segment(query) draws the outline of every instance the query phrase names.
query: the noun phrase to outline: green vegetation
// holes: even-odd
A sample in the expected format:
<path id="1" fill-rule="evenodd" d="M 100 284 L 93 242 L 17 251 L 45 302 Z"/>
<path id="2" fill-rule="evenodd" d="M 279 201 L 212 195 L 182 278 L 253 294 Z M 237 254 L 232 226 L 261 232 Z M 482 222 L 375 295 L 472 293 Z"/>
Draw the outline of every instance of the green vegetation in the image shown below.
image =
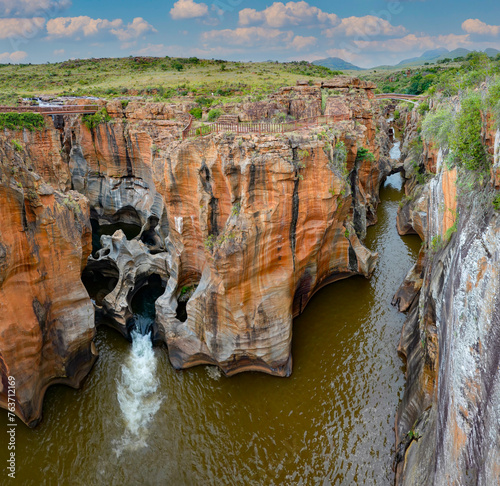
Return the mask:
<path id="1" fill-rule="evenodd" d="M 196 119 L 201 119 L 203 115 L 203 112 L 201 108 L 198 107 L 191 109 L 189 113 Z"/>
<path id="2" fill-rule="evenodd" d="M 443 240 L 440 234 L 432 238 L 431 241 L 430 245 L 432 252 L 436 252 L 443 248 Z"/>
<path id="3" fill-rule="evenodd" d="M 180 296 L 183 296 L 189 293 L 190 293 L 195 290 L 197 286 L 196 285 L 193 285 L 189 286 L 183 286 L 181 289 Z"/>
<path id="4" fill-rule="evenodd" d="M 492 203 L 495 210 L 498 211 L 500 210 L 500 195 L 497 195 L 493 200 L 493 202 Z"/>
<path id="5" fill-rule="evenodd" d="M 342 72 L 331 70 L 322 66 L 315 66 L 305 61 L 281 63 L 271 62 L 232 62 L 217 60 L 203 60 L 195 57 L 187 58 L 153 57 L 130 57 L 126 58 L 83 59 L 69 60 L 61 63 L 32 65 L 28 64 L 13 65 L 9 64 L 0 64 L 0 104 L 14 105 L 22 97 L 32 97 L 41 93 L 49 95 L 82 96 L 96 96 L 109 99 L 140 96 L 150 100 L 178 102 L 188 97 L 203 97 L 212 101 L 224 102 L 245 97 L 256 98 L 273 92 L 281 86 L 295 84 L 298 79 L 314 82 L 329 79 Z"/>
<path id="6" fill-rule="evenodd" d="M 454 223 L 446 232 L 444 238 L 445 242 L 449 242 L 449 241 L 454 233 L 456 233 L 458 226 L 458 216 L 456 216 L 455 219 Z"/>
<path id="7" fill-rule="evenodd" d="M 361 162 L 365 160 L 368 160 L 372 162 L 376 159 L 372 153 L 363 147 L 359 147 L 358 150 L 356 158 L 356 162 Z"/>
<path id="8" fill-rule="evenodd" d="M 11 139 L 11 144 L 15 151 L 20 152 L 24 149 L 23 148 L 19 141 L 18 141 L 14 139 L 12 141 Z"/>
<path id="9" fill-rule="evenodd" d="M 0 129 L 9 129 L 14 130 L 27 129 L 31 131 L 42 129 L 45 125 L 45 121 L 43 115 L 36 113 L 0 113 Z"/>
<path id="10" fill-rule="evenodd" d="M 222 110 L 218 109 L 213 109 L 208 112 L 208 121 L 211 122 L 216 121 L 222 114 Z"/>
<path id="11" fill-rule="evenodd" d="M 83 115 L 82 119 L 86 127 L 90 130 L 96 128 L 99 124 L 110 122 L 111 118 L 104 107 L 100 110 L 93 115 L 89 114 Z"/>
<path id="12" fill-rule="evenodd" d="M 483 52 L 473 52 L 462 58 L 443 60 L 438 63 L 414 67 L 410 69 L 406 67 L 377 72 L 366 75 L 360 74 L 364 78 L 369 79 L 377 84 L 380 92 L 389 93 L 398 93 L 419 95 L 424 93 L 431 94 L 437 91 L 443 93 L 446 97 L 458 94 L 462 91 L 476 86 L 482 82 L 500 73 L 500 58 L 490 58 Z"/>
<path id="13" fill-rule="evenodd" d="M 450 140 L 450 135 L 454 128 L 454 115 L 451 108 L 449 106 L 445 106 L 429 113 L 422 122 L 422 133 L 423 137 L 428 143 L 432 141 L 436 142 L 441 148 L 445 149 L 449 148 Z"/>
<path id="14" fill-rule="evenodd" d="M 481 136 L 482 122 L 481 114 L 482 102 L 481 97 L 477 94 L 472 94 L 461 100 L 461 110 L 456 118 L 455 127 L 450 136 L 450 147 L 455 157 L 457 164 L 463 165 L 467 170 L 477 170 L 484 169 L 487 161 L 486 155 L 486 151 L 483 145 Z"/>

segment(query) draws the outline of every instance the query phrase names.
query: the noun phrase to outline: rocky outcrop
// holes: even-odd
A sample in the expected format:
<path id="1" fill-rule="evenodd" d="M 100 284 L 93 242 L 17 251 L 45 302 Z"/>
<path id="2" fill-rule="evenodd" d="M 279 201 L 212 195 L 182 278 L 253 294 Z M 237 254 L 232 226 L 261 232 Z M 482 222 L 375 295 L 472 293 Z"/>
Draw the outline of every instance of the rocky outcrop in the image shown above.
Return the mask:
<path id="1" fill-rule="evenodd" d="M 30 168 L 37 168 L 56 186 L 66 186 L 69 173 L 61 163 L 56 135 L 51 129 L 36 133 L 7 131 L 0 141 L 0 271 L 0 406 L 7 407 L 7 377 L 14 376 L 16 385 L 16 412 L 23 421 L 33 426 L 40 420 L 43 395 L 49 385 L 62 383 L 77 387 L 90 369 L 96 357 L 93 339 L 95 331 L 93 306 L 81 281 L 81 274 L 91 250 L 91 229 L 88 217 L 89 207 L 86 198 L 73 191 L 62 193 L 56 190 Z M 37 152 L 45 155 L 52 142 L 56 148 L 53 156 L 43 160 L 38 159 Z M 12 140 L 22 140 L 17 146 Z"/>
<path id="2" fill-rule="evenodd" d="M 41 303 L 31 307 L 37 320 L 18 322 L 14 311 L 1 336 L 10 343 L 2 345 L 2 380 L 11 372 L 22 375 L 25 366 L 35 370 L 19 399 L 19 415 L 33 424 L 39 417 L 39 407 L 45 388 L 56 381 L 77 385 L 95 359 L 92 348 L 94 310 L 98 322 L 108 322 L 127 336 L 134 311 L 134 299 L 147 284 L 163 293 L 156 302 L 155 340 L 167 343 L 170 360 L 177 369 L 204 363 L 216 364 L 228 375 L 247 370 L 258 370 L 284 377 L 291 373 L 292 318 L 302 312 L 313 294 L 325 284 L 354 275 L 371 275 L 377 258 L 360 241 L 376 218 L 379 184 L 390 170 L 385 152 L 381 155 L 366 87 L 347 85 L 345 105 L 352 117 L 335 125 L 276 135 L 250 134 L 238 137 L 229 133 L 181 141 L 180 133 L 188 118 L 182 108 L 165 105 L 112 102 L 104 105 L 112 120 L 93 127 L 76 115 L 66 115 L 56 128 L 47 118 L 47 128 L 39 132 L 17 134 L 25 145 L 18 155 L 4 139 L 4 144 L 19 164 L 33 169 L 33 173 L 22 169 L 33 182 L 33 193 L 15 189 L 9 179 L 2 179 L 6 204 L 12 205 L 16 219 L 4 225 L 17 239 L 6 240 L 3 252 L 23 261 L 27 258 L 18 239 L 27 238 L 26 250 L 35 248 L 41 253 L 32 270 L 4 259 L 0 291 L 11 292 L 12 264 L 30 290 L 27 299 Z M 281 90 L 268 104 L 285 110 L 287 116 L 306 117 L 322 109 L 324 90 L 316 85 Z M 95 232 L 109 225 L 135 225 L 138 235 L 128 241 L 124 231 L 101 237 L 100 248 L 95 247 L 83 274 L 88 295 L 79 278 L 90 252 L 90 217 Z M 29 325 L 33 336 L 33 351 L 24 359 L 22 326 Z M 374 153 L 375 157 L 358 156 L 361 145 Z M 1 302 L 16 301 L 12 293 L 4 293 Z M 326 96 L 326 106 L 336 109 Z M 52 158 L 44 158 L 49 146 Z"/>
<path id="3" fill-rule="evenodd" d="M 286 137 L 256 137 L 203 139 L 174 146 L 169 155 L 169 169 L 165 174 L 165 203 L 171 229 L 167 241 L 173 265 L 165 294 L 157 302 L 158 332 L 168 344 L 170 361 L 178 368 L 207 363 L 216 364 L 229 374 L 246 370 L 259 370 L 282 376 L 291 373 L 291 333 L 293 316 L 301 312 L 315 291 L 329 282 L 355 274 L 370 275 L 376 258 L 360 244 L 352 223 L 351 203 L 351 184 L 328 156 L 336 143 L 315 140 L 312 134 L 291 140 Z M 176 318 L 180 289 L 188 285 L 198 285 L 187 305 L 187 316 L 185 322 Z M 365 165 L 356 168 L 352 156 L 346 163 L 355 183 L 355 191 L 361 191 L 360 185 L 372 189 L 362 169 L 372 176 Z M 356 155 L 356 137 L 347 141 Z M 374 166 L 373 171 L 380 179 L 381 173 Z"/>
<path id="4" fill-rule="evenodd" d="M 492 207 L 485 215 L 485 207 L 478 203 L 471 213 L 462 210 L 458 230 L 444 249 L 438 248 L 428 258 L 419 299 L 414 304 L 403 330 L 400 347 L 407 360 L 407 388 L 396 419 L 396 434 L 399 447 L 397 459 L 398 483 L 406 485 L 455 484 L 496 484 L 500 463 L 500 440 L 498 407 L 500 402 L 499 363 L 500 301 L 498 283 L 498 264 L 500 240 L 500 222 Z"/>
<path id="5" fill-rule="evenodd" d="M 406 389 L 396 417 L 396 483 L 402 485 L 497 484 L 500 470 L 500 432 L 498 428 L 500 399 L 499 361 L 500 307 L 498 268 L 500 241 L 500 220 L 491 203 L 493 196 L 491 187 L 478 183 L 472 193 L 462 193 L 457 199 L 457 180 L 471 175 L 442 165 L 442 152 L 434 148 L 437 175 L 422 185 L 413 180 L 408 184 L 408 199 L 398 215 L 399 232 L 416 231 L 424 241 L 424 248 L 415 267 L 409 274 L 393 301 L 402 310 L 410 310 L 402 332 L 399 350 L 406 360 Z"/>

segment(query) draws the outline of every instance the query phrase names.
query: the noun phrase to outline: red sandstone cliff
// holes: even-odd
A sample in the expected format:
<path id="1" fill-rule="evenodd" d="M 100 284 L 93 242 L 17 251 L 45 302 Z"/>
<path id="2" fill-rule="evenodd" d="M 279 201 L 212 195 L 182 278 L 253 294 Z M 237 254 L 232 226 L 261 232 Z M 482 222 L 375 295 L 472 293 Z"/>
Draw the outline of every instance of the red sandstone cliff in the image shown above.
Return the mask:
<path id="1" fill-rule="evenodd" d="M 77 387 L 90 369 L 96 357 L 92 340 L 94 336 L 94 311 L 80 277 L 90 251 L 91 233 L 88 217 L 88 203 L 84 197 L 72 191 L 62 194 L 29 169 L 33 168 L 56 186 L 66 187 L 69 180 L 69 172 L 61 161 L 55 132 L 50 129 L 35 133 L 6 132 L 0 140 L 0 366 L 1 375 L 0 405 L 5 407 L 7 402 L 7 376 L 14 376 L 16 384 L 16 411 L 23 421 L 31 425 L 36 424 L 40 417 L 42 400 L 47 387 L 55 383 L 63 383 Z M 24 135 L 23 152 L 16 150 L 10 139 L 23 140 Z M 39 153 L 47 158 L 39 159 Z"/>
<path id="2" fill-rule="evenodd" d="M 39 258 L 29 267 L 10 262 L 0 268 L 18 268 L 20 281 L 30 289 L 27 300 L 40 302 L 45 310 L 34 321 L 12 312 L 0 325 L 3 380 L 10 372 L 23 377 L 27 396 L 20 397 L 19 415 L 28 422 L 38 420 L 43 392 L 50 383 L 66 381 L 76 385 L 92 364 L 91 340 L 94 332 L 91 302 L 80 283 L 80 274 L 90 250 L 89 213 L 95 224 L 124 223 L 136 225 L 140 234 L 134 241 L 127 241 L 122 232 L 102 240 L 103 248 L 90 259 L 84 280 L 103 287 L 96 290 L 95 310 L 126 335 L 133 296 L 157 274 L 166 290 L 157 302 L 156 339 L 166 341 L 173 366 L 183 368 L 202 363 L 216 364 L 229 374 L 252 369 L 283 376 L 291 372 L 291 333 L 293 316 L 301 312 L 314 292 L 329 282 L 356 274 L 371 275 L 376 259 L 360 242 L 368 224 L 375 223 L 379 186 L 387 167 L 379 160 L 379 148 L 370 101 L 371 86 L 349 79 L 332 100 L 327 96 L 325 107 L 331 113 L 349 113 L 350 119 L 331 126 L 272 136 L 221 134 L 182 142 L 178 139 L 187 117 L 181 109 L 160 104 L 129 104 L 125 110 L 117 101 L 105 106 L 113 121 L 89 130 L 78 116 L 64 116 L 64 127 L 57 131 L 51 124 L 41 132 L 16 134 L 26 148 L 14 158 L 33 171 L 33 194 L 30 185 L 22 181 L 24 197 L 9 178 L 2 179 L 2 189 L 6 194 L 1 207 L 11 207 L 1 234 L 6 251 L 21 262 L 30 246 L 19 243 L 24 237 L 39 250 Z M 288 116 L 313 113 L 322 108 L 321 88 L 288 90 L 302 93 L 284 101 L 286 90 L 276 95 Z M 0 282 L 0 302 L 16 302 L 8 277 Z M 24 358 L 24 324 L 30 326 L 35 354 Z M 377 160 L 357 158 L 361 145 L 373 151 Z M 23 211 L 33 215 L 33 225 L 23 229 Z M 79 194 L 53 192 L 53 188 L 69 190 L 68 180 Z M 36 370 L 28 378 L 25 367 Z M 8 146 L 9 133 L 1 139 Z M 3 171 L 9 173 L 12 159 Z M 347 155 L 342 157 L 341 143 Z M 307 96 L 314 98 L 308 106 Z"/>

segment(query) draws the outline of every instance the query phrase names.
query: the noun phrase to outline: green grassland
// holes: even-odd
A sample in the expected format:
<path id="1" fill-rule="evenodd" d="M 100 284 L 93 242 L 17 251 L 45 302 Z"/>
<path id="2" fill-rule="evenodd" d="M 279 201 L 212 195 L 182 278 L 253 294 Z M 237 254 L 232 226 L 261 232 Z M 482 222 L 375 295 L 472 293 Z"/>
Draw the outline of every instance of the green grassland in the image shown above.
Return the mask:
<path id="1" fill-rule="evenodd" d="M 416 95 L 425 94 L 432 94 L 437 91 L 443 92 L 447 96 L 453 96 L 466 89 L 476 86 L 482 81 L 500 74 L 500 55 L 492 59 L 483 53 L 474 52 L 464 57 L 453 60 L 449 59 L 440 60 L 436 63 L 425 63 L 419 66 L 407 67 L 401 67 L 397 69 L 387 70 L 374 69 L 355 74 L 363 79 L 368 79 L 376 83 L 378 87 L 378 92 L 412 94 Z"/>
<path id="2" fill-rule="evenodd" d="M 13 65 L 9 64 L 0 64 L 0 105 L 15 105 L 20 97 L 31 97 L 39 95 L 70 96 L 94 96 L 107 98 L 140 96 L 150 100 L 175 102 L 185 101 L 187 97 L 211 96 L 236 101 L 241 97 L 258 99 L 282 86 L 295 84 L 297 80 L 306 80 L 312 83 L 316 81 L 324 80 L 341 73 L 321 66 L 314 66 L 304 61 L 287 63 L 267 62 L 251 63 L 180 58 L 129 57 L 128 58 L 72 60 L 59 63 L 34 65 L 28 64 Z"/>

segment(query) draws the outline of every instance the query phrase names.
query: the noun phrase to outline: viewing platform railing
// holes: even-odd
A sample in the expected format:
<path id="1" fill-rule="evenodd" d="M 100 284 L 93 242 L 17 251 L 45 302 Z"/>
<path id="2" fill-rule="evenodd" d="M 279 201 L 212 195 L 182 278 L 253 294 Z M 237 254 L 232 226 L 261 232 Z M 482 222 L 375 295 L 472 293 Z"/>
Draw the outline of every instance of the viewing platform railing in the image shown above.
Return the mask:
<path id="1" fill-rule="evenodd" d="M 274 133 L 283 133 L 321 125 L 343 121 L 351 119 L 348 115 L 322 115 L 311 117 L 283 123 L 259 122 L 221 123 L 216 122 L 198 127 L 192 128 L 192 120 L 182 132 L 182 139 L 193 137 L 202 137 L 212 133 L 231 132 L 235 134 L 246 134 L 255 133 L 259 134 Z"/>

